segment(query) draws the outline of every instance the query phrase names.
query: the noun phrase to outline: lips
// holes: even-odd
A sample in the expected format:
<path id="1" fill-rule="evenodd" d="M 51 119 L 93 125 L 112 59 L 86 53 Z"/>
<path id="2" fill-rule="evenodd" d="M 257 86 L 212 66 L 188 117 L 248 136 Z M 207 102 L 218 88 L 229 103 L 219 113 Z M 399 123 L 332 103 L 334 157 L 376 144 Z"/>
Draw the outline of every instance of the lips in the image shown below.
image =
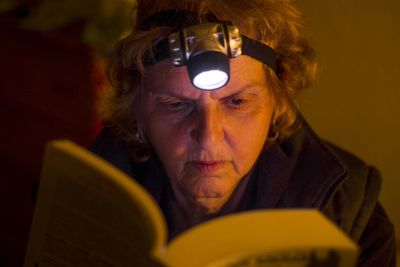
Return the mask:
<path id="1" fill-rule="evenodd" d="M 216 172 L 222 168 L 226 163 L 225 161 L 192 161 L 191 164 L 196 170 L 204 174 L 208 174 Z"/>

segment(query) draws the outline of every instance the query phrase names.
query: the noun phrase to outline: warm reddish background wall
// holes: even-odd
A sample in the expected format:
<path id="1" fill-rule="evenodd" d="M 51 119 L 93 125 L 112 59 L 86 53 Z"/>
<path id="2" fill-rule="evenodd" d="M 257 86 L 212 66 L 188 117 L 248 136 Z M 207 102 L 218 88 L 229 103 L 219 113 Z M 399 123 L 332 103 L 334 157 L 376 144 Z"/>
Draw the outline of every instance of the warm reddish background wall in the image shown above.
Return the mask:
<path id="1" fill-rule="evenodd" d="M 381 196 L 381 200 L 396 226 L 400 244 L 400 177 L 399 173 L 400 159 L 400 52 L 400 2 L 396 0 L 383 0 L 379 1 L 371 0 L 358 1 L 354 0 L 338 1 L 314 1 L 298 0 L 297 2 L 303 9 L 307 17 L 306 24 L 317 50 L 322 67 L 319 82 L 308 92 L 304 96 L 301 107 L 306 117 L 317 131 L 324 137 L 352 151 L 380 169 L 383 179 L 383 190 Z"/>

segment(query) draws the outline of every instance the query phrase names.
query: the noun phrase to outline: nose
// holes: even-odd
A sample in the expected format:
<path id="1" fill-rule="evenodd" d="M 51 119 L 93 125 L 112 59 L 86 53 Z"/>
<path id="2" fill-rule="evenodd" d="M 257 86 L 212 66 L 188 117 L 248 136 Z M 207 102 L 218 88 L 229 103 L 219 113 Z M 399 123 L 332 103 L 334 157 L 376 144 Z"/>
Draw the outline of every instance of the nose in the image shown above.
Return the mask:
<path id="1" fill-rule="evenodd" d="M 191 133 L 192 138 L 204 149 L 207 150 L 213 149 L 219 143 L 224 139 L 223 114 L 218 109 L 218 107 L 206 107 L 198 109 L 195 116 L 194 121 L 193 127 Z"/>

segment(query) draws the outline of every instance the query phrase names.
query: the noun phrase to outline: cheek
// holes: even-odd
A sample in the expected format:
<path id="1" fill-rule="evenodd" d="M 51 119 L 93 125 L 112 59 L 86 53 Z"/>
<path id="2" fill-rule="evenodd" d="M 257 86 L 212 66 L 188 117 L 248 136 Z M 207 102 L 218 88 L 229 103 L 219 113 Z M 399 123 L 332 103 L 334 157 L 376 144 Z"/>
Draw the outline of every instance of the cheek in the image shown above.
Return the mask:
<path id="1" fill-rule="evenodd" d="M 247 118 L 248 119 L 238 124 L 236 124 L 237 130 L 232 132 L 231 140 L 227 140 L 231 145 L 232 149 L 234 149 L 234 155 L 236 164 L 238 169 L 242 171 L 239 172 L 245 172 L 252 167 L 257 158 L 264 146 L 268 135 L 269 127 L 271 120 L 272 108 L 265 108 L 264 111 Z"/>
<path id="2" fill-rule="evenodd" d="M 150 132 L 149 138 L 154 150 L 159 158 L 167 175 L 171 179 L 173 183 L 182 183 L 183 180 L 185 180 L 185 168 L 188 156 L 188 151 L 191 146 L 190 140 L 186 134 L 173 124 L 167 123 L 161 122 L 163 123 L 158 123 L 156 127 L 149 128 Z"/>
<path id="3" fill-rule="evenodd" d="M 184 129 L 175 125 L 174 122 L 163 117 L 159 118 L 152 116 L 146 118 L 145 127 L 147 136 L 156 153 L 164 164 L 166 168 L 170 165 L 177 165 L 180 158 L 184 157 L 189 141 Z"/>

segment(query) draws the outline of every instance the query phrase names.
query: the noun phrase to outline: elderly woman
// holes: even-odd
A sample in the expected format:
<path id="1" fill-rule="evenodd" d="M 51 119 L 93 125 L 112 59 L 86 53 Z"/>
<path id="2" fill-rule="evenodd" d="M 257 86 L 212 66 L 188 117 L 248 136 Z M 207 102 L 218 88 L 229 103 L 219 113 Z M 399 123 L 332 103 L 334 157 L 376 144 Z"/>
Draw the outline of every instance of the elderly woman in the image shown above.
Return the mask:
<path id="1" fill-rule="evenodd" d="M 289 1 L 269 0 L 222 0 L 218 1 L 172 0 L 168 1 L 139 1 L 137 9 L 137 23 L 133 32 L 119 43 L 114 60 L 109 69 L 113 90 L 104 114 L 106 125 L 93 146 L 94 151 L 139 181 L 152 195 L 159 204 L 166 218 L 171 238 L 194 225 L 225 214 L 254 209 L 306 207 L 319 209 L 361 246 L 359 266 L 395 266 L 395 244 L 393 227 L 377 200 L 381 181 L 378 172 L 353 156 L 319 139 L 299 114 L 295 100 L 297 93 L 308 86 L 315 76 L 316 68 L 314 53 L 302 31 L 302 15 Z"/>

